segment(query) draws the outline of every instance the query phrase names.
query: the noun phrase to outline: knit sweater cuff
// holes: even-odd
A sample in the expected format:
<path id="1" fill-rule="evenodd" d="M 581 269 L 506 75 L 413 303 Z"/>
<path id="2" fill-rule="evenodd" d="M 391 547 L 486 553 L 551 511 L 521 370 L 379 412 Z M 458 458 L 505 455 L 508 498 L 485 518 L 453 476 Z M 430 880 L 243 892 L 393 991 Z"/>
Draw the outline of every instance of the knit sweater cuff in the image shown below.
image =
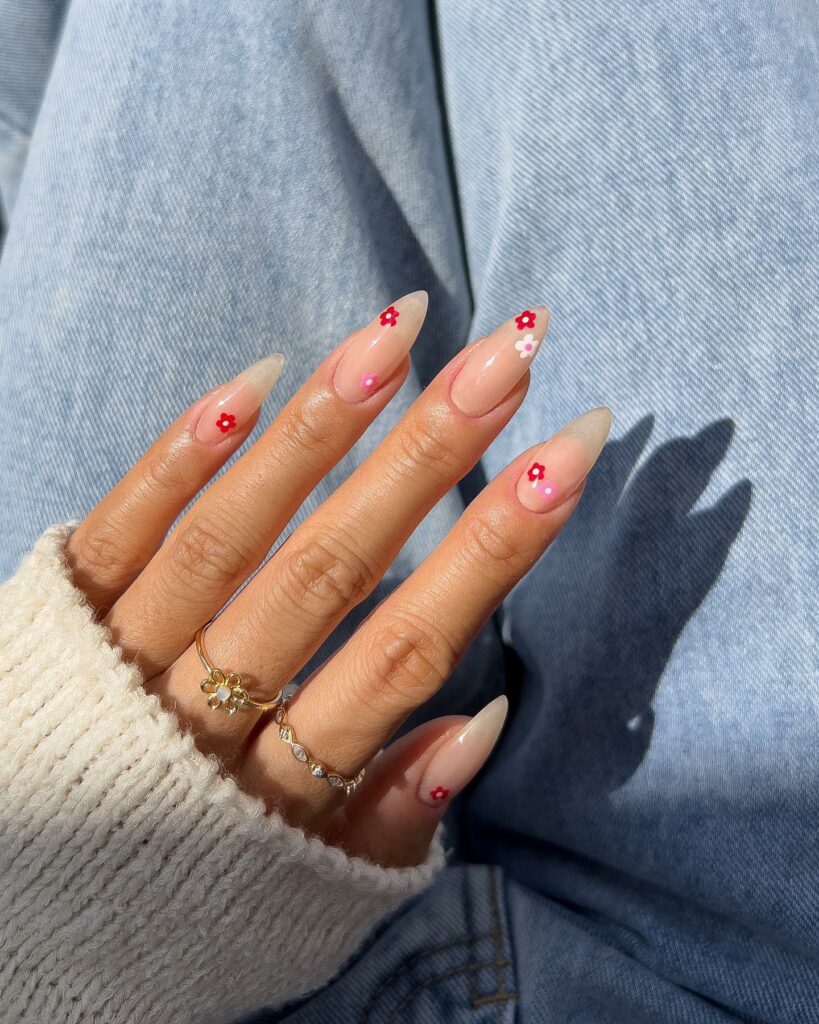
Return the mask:
<path id="1" fill-rule="evenodd" d="M 64 553 L 69 527 L 54 527 L 45 532 L 13 578 L 0 587 L 0 869 L 0 990 L 8 1020 L 180 1024 L 229 1022 L 265 1005 L 280 1005 L 325 983 L 335 974 L 377 922 L 429 882 L 444 860 L 438 837 L 425 864 L 412 869 L 385 869 L 352 857 L 293 828 L 221 773 L 216 759 L 205 757 L 155 696 L 146 694 L 137 668 L 125 662 L 71 580 Z"/>

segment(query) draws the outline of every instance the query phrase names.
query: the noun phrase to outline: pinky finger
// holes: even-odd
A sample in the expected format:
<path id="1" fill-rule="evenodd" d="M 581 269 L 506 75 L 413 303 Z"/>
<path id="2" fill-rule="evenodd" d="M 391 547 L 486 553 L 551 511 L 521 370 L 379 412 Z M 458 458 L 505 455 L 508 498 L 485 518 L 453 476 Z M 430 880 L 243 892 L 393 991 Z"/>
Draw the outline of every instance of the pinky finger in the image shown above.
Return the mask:
<path id="1" fill-rule="evenodd" d="M 433 720 L 418 727 L 394 743 L 372 762 L 362 784 L 348 799 L 325 832 L 326 840 L 345 849 L 348 853 L 381 865 L 394 867 L 416 865 L 424 860 L 435 832 L 450 801 L 468 785 L 487 761 L 501 733 L 508 710 L 508 698 L 500 695 L 472 718 L 450 717 Z"/>
<path id="2" fill-rule="evenodd" d="M 75 581 L 97 609 L 106 609 L 120 597 L 158 550 L 166 534 L 183 509 L 246 439 L 258 420 L 260 406 L 282 372 L 283 356 L 277 353 L 254 364 L 231 381 L 205 394 L 173 422 L 84 520 L 70 538 L 67 551 Z"/>

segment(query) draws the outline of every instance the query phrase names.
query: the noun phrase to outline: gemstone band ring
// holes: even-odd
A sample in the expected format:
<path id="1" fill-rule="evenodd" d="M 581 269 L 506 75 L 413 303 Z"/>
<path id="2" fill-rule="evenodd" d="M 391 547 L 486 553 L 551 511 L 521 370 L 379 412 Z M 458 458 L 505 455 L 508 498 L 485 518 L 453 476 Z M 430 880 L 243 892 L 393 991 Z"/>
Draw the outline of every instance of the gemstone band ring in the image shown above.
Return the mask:
<path id="1" fill-rule="evenodd" d="M 345 795 L 350 795 L 360 784 L 365 774 L 366 769 L 362 768 L 356 776 L 348 778 L 330 768 L 322 762 L 316 759 L 298 739 L 292 726 L 288 721 L 287 714 L 287 707 L 290 701 L 290 695 L 284 695 L 274 713 L 274 717 L 279 729 L 279 737 L 289 745 L 292 754 L 295 759 L 305 764 L 312 775 L 318 779 L 324 779 L 332 788 Z"/>

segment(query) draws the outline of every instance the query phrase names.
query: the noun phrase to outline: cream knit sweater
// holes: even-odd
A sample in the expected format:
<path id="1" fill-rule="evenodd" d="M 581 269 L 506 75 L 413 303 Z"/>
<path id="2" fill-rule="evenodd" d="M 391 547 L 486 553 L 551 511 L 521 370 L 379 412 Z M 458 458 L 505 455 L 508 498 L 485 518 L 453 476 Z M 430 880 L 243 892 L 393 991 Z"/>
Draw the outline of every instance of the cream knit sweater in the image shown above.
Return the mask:
<path id="1" fill-rule="evenodd" d="M 266 814 L 262 802 L 242 792 L 179 728 L 176 718 L 144 691 L 138 671 L 124 661 L 72 582 L 63 556 L 68 527 L 48 529 L 12 579 L 0 588 L 0 1016 L 5 1021 L 57 1024 L 103 1022 L 138 1024 L 192 1024 L 233 1021 L 263 1005 L 280 1005 L 329 981 L 379 920 L 430 881 L 444 858 L 437 840 L 426 864 L 416 869 L 383 869 L 346 855 Z"/>

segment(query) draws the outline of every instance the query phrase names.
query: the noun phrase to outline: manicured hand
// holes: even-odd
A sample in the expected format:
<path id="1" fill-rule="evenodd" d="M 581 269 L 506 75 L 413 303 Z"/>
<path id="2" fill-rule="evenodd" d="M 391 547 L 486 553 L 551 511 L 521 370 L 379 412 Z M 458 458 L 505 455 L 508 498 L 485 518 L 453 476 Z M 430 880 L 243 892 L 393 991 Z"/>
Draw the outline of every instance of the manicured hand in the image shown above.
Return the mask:
<path id="1" fill-rule="evenodd" d="M 547 330 L 548 312 L 540 307 L 524 311 L 461 352 L 441 371 L 381 444 L 327 501 L 302 522 L 234 600 L 224 606 L 261 564 L 302 502 L 387 405 L 406 379 L 410 351 L 426 315 L 427 295 L 419 291 L 396 301 L 345 341 L 322 363 L 258 440 L 192 504 L 174 531 L 167 533 L 179 514 L 251 434 L 263 401 L 280 375 L 283 358 L 271 355 L 197 401 L 173 423 L 70 537 L 69 554 L 76 581 L 100 612 L 126 657 L 140 665 L 147 687 L 191 730 L 203 752 L 216 754 L 244 790 L 260 796 L 291 823 L 385 866 L 420 863 L 449 800 L 481 769 L 499 736 L 508 706 L 501 696 L 473 718 L 451 717 L 429 721 L 384 749 L 404 719 L 439 689 L 483 623 L 554 539 L 580 500 L 585 479 L 605 441 L 611 420 L 607 408 L 595 409 L 519 456 L 471 503 L 456 526 L 420 567 L 371 614 L 349 641 L 306 682 L 286 708 L 286 719 L 236 706 L 237 682 L 256 700 L 271 700 L 294 677 L 352 608 L 372 591 L 420 520 L 472 467 L 525 399 L 531 363 Z M 204 636 L 209 661 L 224 673 L 207 682 L 194 637 L 222 609 Z M 368 766 L 364 780 L 349 793 L 341 784 Z"/>

